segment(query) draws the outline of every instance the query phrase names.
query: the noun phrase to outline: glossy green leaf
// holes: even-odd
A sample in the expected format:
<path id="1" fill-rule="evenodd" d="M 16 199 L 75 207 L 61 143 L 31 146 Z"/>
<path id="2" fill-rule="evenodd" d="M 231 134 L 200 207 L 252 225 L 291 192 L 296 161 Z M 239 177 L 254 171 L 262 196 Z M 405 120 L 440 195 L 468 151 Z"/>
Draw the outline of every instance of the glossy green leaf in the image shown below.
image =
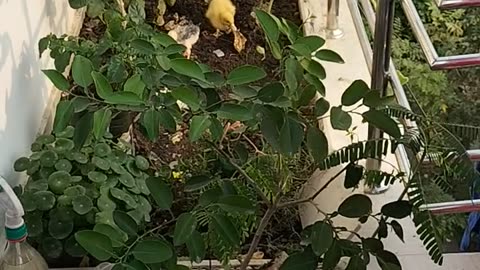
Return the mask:
<path id="1" fill-rule="evenodd" d="M 270 103 L 276 101 L 279 97 L 283 95 L 285 89 L 284 85 L 280 82 L 275 82 L 268 84 L 261 89 L 259 90 L 257 98 L 262 101 L 268 103 Z"/>
<path id="2" fill-rule="evenodd" d="M 37 203 L 37 209 L 42 211 L 46 211 L 52 209 L 55 204 L 56 200 L 55 196 L 52 192 L 48 191 L 38 191 L 34 193 L 34 199 Z"/>
<path id="3" fill-rule="evenodd" d="M 401 225 L 398 221 L 394 220 L 392 220 L 391 223 L 390 223 L 395 233 L 399 238 L 403 243 L 404 241 L 404 234 L 403 229 Z"/>
<path id="4" fill-rule="evenodd" d="M 72 66 L 72 75 L 73 79 L 76 83 L 82 87 L 86 88 L 87 87 L 91 84 L 93 83 L 93 79 L 91 75 L 91 74 L 93 70 L 93 65 L 91 61 L 83 56 L 79 55 L 76 55 L 73 61 Z"/>
<path id="5" fill-rule="evenodd" d="M 309 85 L 302 89 L 300 96 L 299 100 L 298 98 L 297 106 L 301 107 L 302 106 L 309 106 L 316 95 L 316 91 L 314 87 L 311 85 Z"/>
<path id="6" fill-rule="evenodd" d="M 112 113 L 111 109 L 107 108 L 103 108 L 94 112 L 93 119 L 94 117 L 93 124 L 93 133 L 96 139 L 98 140 L 102 138 L 106 132 L 110 124 L 112 117 Z"/>
<path id="7" fill-rule="evenodd" d="M 346 89 L 342 95 L 341 100 L 342 105 L 346 106 L 350 106 L 355 104 L 359 101 L 366 95 L 369 90 L 369 86 L 362 80 L 356 80 Z"/>
<path id="8" fill-rule="evenodd" d="M 114 212 L 113 210 L 113 219 L 116 225 L 123 231 L 129 235 L 134 236 L 137 234 L 138 228 L 136 221 L 129 215 L 126 213 L 122 211 L 115 210 Z"/>
<path id="9" fill-rule="evenodd" d="M 183 244 L 187 242 L 196 228 L 197 224 L 197 220 L 195 216 L 190 213 L 186 212 L 188 213 L 182 213 L 178 218 L 175 226 L 174 233 L 173 242 L 175 246 L 178 246 Z"/>
<path id="10" fill-rule="evenodd" d="M 372 202 L 368 196 L 360 194 L 354 194 L 344 200 L 340 205 L 338 209 L 339 214 L 345 217 L 350 218 L 358 218 L 370 214 L 372 210 Z"/>
<path id="11" fill-rule="evenodd" d="M 332 244 L 329 248 L 327 252 L 325 253 L 324 258 L 322 265 L 322 269 L 329 270 L 334 270 L 335 268 L 338 264 L 340 260 L 342 255 L 342 251 L 340 247 L 338 240 L 334 240 Z"/>
<path id="12" fill-rule="evenodd" d="M 329 103 L 326 99 L 322 98 L 321 98 L 316 101 L 316 102 L 314 110 L 315 114 L 315 116 L 320 117 L 324 115 L 328 112 L 330 108 L 330 104 Z"/>
<path id="13" fill-rule="evenodd" d="M 398 200 L 400 201 L 396 201 L 388 203 L 382 206 L 381 211 L 382 214 L 388 217 L 399 219 L 401 219 L 407 217 L 411 214 L 412 210 L 412 206 L 409 201 L 403 200 Z"/>
<path id="14" fill-rule="evenodd" d="M 255 207 L 251 201 L 247 198 L 243 196 L 237 195 L 227 195 L 220 198 L 217 203 L 223 210 L 230 213 L 234 213 L 253 214 L 255 213 Z"/>
<path id="15" fill-rule="evenodd" d="M 344 63 L 344 61 L 340 55 L 335 52 L 331 50 L 325 49 L 321 49 L 315 53 L 315 57 L 321 60 L 331 62 L 340 63 Z"/>
<path id="16" fill-rule="evenodd" d="M 384 250 L 377 252 L 375 255 L 377 259 L 378 263 L 382 270 L 401 270 L 402 268 L 399 260 L 395 254 L 389 251 Z"/>
<path id="17" fill-rule="evenodd" d="M 219 118 L 230 119 L 228 120 L 239 121 L 245 121 L 249 120 L 253 118 L 253 115 L 251 111 L 247 108 L 241 105 L 236 104 L 224 103 L 220 108 L 220 109 L 215 112 Z"/>
<path id="18" fill-rule="evenodd" d="M 218 214 L 214 214 L 212 217 L 211 223 L 215 231 L 223 240 L 226 243 L 233 247 L 235 247 L 239 246 L 241 241 L 240 236 L 238 231 L 230 219 L 230 218 L 224 215 Z"/>
<path id="19" fill-rule="evenodd" d="M 307 36 L 298 38 L 295 42 L 294 44 L 296 45 L 300 44 L 305 45 L 308 50 L 312 53 L 317 50 L 325 44 L 325 40 L 322 38 L 318 36 L 312 36 Z"/>
<path id="20" fill-rule="evenodd" d="M 72 201 L 72 204 L 74 211 L 80 215 L 84 215 L 91 211 L 93 208 L 93 203 L 91 199 L 87 196 L 83 195 L 75 197 Z"/>
<path id="21" fill-rule="evenodd" d="M 129 106 L 134 106 L 143 105 L 144 101 L 138 96 L 134 93 L 130 92 L 116 92 L 106 98 L 105 101 L 110 104 L 124 105 Z"/>
<path id="22" fill-rule="evenodd" d="M 324 133 L 319 129 L 315 126 L 312 126 L 308 129 L 306 138 L 307 142 L 307 147 L 316 162 L 319 163 L 321 162 L 327 157 L 329 148 L 328 145 L 328 141 Z"/>
<path id="23" fill-rule="evenodd" d="M 347 112 L 343 111 L 341 106 L 337 106 L 339 107 L 332 107 L 331 109 L 330 122 L 333 128 L 339 130 L 347 130 L 351 127 L 352 123 L 352 117 Z"/>
<path id="24" fill-rule="evenodd" d="M 178 58 L 170 61 L 171 68 L 176 72 L 183 75 L 203 81 L 205 80 L 205 77 L 201 68 L 198 64 L 191 60 L 182 58 Z"/>
<path id="25" fill-rule="evenodd" d="M 48 227 L 49 234 L 56 239 L 64 239 L 68 237 L 71 233 L 73 231 L 74 225 L 72 220 L 65 221 L 57 218 L 53 218 L 49 220 Z"/>
<path id="26" fill-rule="evenodd" d="M 170 187 L 162 181 L 162 179 L 154 177 L 151 177 L 146 180 L 146 184 L 148 188 L 158 207 L 163 210 L 167 210 L 171 207 L 173 200 L 173 195 Z"/>
<path id="27" fill-rule="evenodd" d="M 185 190 L 185 191 L 190 192 L 198 190 L 206 186 L 213 180 L 212 178 L 205 175 L 198 175 L 190 178 L 186 181 Z"/>
<path id="28" fill-rule="evenodd" d="M 227 77 L 227 83 L 234 86 L 239 85 L 250 83 L 260 80 L 266 77 L 266 73 L 262 68 L 255 66 L 248 65 L 244 65 L 236 68 L 229 73 Z"/>
<path id="29" fill-rule="evenodd" d="M 317 257 L 310 248 L 306 248 L 304 251 L 298 252 L 291 255 L 287 258 L 280 268 L 280 270 L 313 270 L 317 269 L 318 265 L 318 259 Z"/>
<path id="30" fill-rule="evenodd" d="M 106 99 L 113 95 L 113 89 L 110 84 L 107 78 L 99 72 L 93 71 L 91 73 L 91 78 L 92 76 L 95 85 L 97 94 L 103 99 Z"/>
<path id="31" fill-rule="evenodd" d="M 162 240 L 142 240 L 133 248 L 132 253 L 135 258 L 140 261 L 147 264 L 160 263 L 168 260 L 173 256 L 173 252 L 168 243 L 167 243 Z"/>
<path id="32" fill-rule="evenodd" d="M 379 129 L 383 131 L 394 138 L 398 139 L 401 137 L 401 133 L 399 128 L 397 122 L 385 113 L 381 111 L 374 110 L 370 110 L 362 114 L 363 119 L 370 124 Z"/>
<path id="33" fill-rule="evenodd" d="M 296 153 L 299 149 L 301 145 L 304 138 L 304 129 L 302 125 L 291 117 L 287 117 L 280 131 L 280 137 L 279 139 L 281 152 L 287 154 L 292 154 Z"/>
<path id="34" fill-rule="evenodd" d="M 74 9 L 79 9 L 86 6 L 88 2 L 87 0 L 68 0 L 70 7 Z"/>
<path id="35" fill-rule="evenodd" d="M 302 68 L 297 60 L 293 58 L 287 58 L 285 62 L 285 80 L 289 89 L 290 89 L 290 92 L 293 92 L 297 90 L 299 83 L 299 79 L 297 75 L 301 70 L 302 72 Z"/>
<path id="36" fill-rule="evenodd" d="M 69 100 L 62 100 L 57 104 L 56 111 L 54 120 L 53 129 L 54 133 L 59 133 L 65 130 L 65 129 L 68 125 L 70 122 L 74 112 L 74 107 L 71 101 Z"/>
<path id="37" fill-rule="evenodd" d="M 133 209 L 137 207 L 138 205 L 138 204 L 134 198 L 127 192 L 117 188 L 111 188 L 110 191 L 110 193 L 113 197 L 126 203 L 128 207 L 133 208 Z"/>
<path id="38" fill-rule="evenodd" d="M 195 230 L 187 241 L 186 243 L 190 258 L 193 262 L 199 263 L 205 258 L 206 254 L 206 249 L 205 242 L 202 236 L 199 232 Z"/>
<path id="39" fill-rule="evenodd" d="M 90 254 L 98 260 L 105 261 L 111 258 L 114 254 L 113 247 L 110 239 L 106 236 L 100 233 L 92 231 L 80 231 L 75 234 L 75 238 L 80 245 Z"/>
<path id="40" fill-rule="evenodd" d="M 332 244 L 334 239 L 334 231 L 331 225 L 327 222 L 319 221 L 314 224 L 311 229 L 311 234 L 310 238 L 312 249 L 316 256 L 320 256 L 324 254 L 328 250 Z"/>
<path id="41" fill-rule="evenodd" d="M 21 172 L 27 170 L 30 165 L 30 160 L 26 157 L 22 157 L 18 159 L 17 159 L 14 164 L 14 170 L 17 172 Z"/>
<path id="42" fill-rule="evenodd" d="M 125 90 L 123 91 L 131 92 L 135 93 L 137 96 L 142 97 L 146 86 L 144 82 L 143 83 L 142 78 L 140 74 L 135 74 L 126 81 L 123 88 Z"/>
<path id="43" fill-rule="evenodd" d="M 300 63 L 305 70 L 312 75 L 313 75 L 322 80 L 326 78 L 326 73 L 324 67 L 319 63 L 313 60 L 305 59 L 305 58 L 301 60 L 300 59 Z"/>
<path id="44" fill-rule="evenodd" d="M 155 52 L 155 48 L 149 41 L 142 39 L 136 39 L 132 41 L 131 41 L 130 45 L 141 53 L 148 55 L 156 53 Z"/>
<path id="45" fill-rule="evenodd" d="M 42 38 L 41 38 L 38 43 L 39 58 L 41 58 L 43 53 L 46 49 L 48 49 L 50 42 L 50 36 L 46 36 Z"/>
<path id="46" fill-rule="evenodd" d="M 269 40 L 273 41 L 277 41 L 279 38 L 280 33 L 279 28 L 275 20 L 272 15 L 260 9 L 256 9 L 255 12 L 255 16 L 259 22 L 259 23 L 266 35 Z"/>
<path id="47" fill-rule="evenodd" d="M 68 91 L 70 87 L 70 83 L 68 81 L 61 73 L 56 70 L 42 70 L 42 71 L 50 80 L 58 90 L 63 91 Z"/>
<path id="48" fill-rule="evenodd" d="M 173 89 L 171 93 L 174 98 L 181 101 L 187 105 L 189 106 L 192 111 L 197 111 L 200 107 L 200 100 L 198 95 L 196 91 L 191 88 L 186 86 L 184 86 Z"/>
<path id="49" fill-rule="evenodd" d="M 148 138 L 153 141 L 154 140 L 159 137 L 160 119 L 161 115 L 158 111 L 152 108 L 142 114 L 142 120 L 141 122 L 146 131 Z"/>
<path id="50" fill-rule="evenodd" d="M 195 115 L 197 116 L 193 116 L 191 122 L 189 132 L 189 137 L 190 141 L 194 142 L 201 138 L 204 132 L 208 129 L 211 124 L 211 122 L 208 115 Z"/>
<path id="51" fill-rule="evenodd" d="M 305 73 L 303 77 L 310 85 L 314 87 L 314 88 L 321 96 L 325 97 L 326 94 L 326 90 L 324 85 L 321 80 L 317 77 L 309 73 Z"/>

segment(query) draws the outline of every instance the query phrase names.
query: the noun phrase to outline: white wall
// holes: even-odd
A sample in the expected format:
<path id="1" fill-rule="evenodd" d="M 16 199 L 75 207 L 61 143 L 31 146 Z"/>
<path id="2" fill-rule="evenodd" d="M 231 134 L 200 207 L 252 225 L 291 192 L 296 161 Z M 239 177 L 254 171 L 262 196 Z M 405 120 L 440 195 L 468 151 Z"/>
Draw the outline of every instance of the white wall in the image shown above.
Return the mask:
<path id="1" fill-rule="evenodd" d="M 51 109 L 53 108 L 58 94 L 40 70 L 53 67 L 53 62 L 46 52 L 39 60 L 38 40 L 50 33 L 61 34 L 78 32 L 81 20 L 81 12 L 70 9 L 67 0 L 0 0 L 0 175 L 4 176 L 11 184 L 16 184 L 19 180 L 19 175 L 14 173 L 12 167 L 13 162 L 20 156 L 29 154 L 30 145 L 38 132 L 42 132 L 47 124 Z"/>

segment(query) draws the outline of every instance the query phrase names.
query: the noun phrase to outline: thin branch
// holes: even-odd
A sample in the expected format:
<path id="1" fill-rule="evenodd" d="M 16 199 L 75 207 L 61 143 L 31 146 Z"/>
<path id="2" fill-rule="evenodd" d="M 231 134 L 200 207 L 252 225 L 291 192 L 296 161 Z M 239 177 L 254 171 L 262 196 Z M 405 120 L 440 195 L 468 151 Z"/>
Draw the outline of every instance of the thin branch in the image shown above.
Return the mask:
<path id="1" fill-rule="evenodd" d="M 323 191 L 339 176 L 347 169 L 346 165 L 344 168 L 327 181 L 327 183 L 323 186 L 311 196 L 307 198 L 291 201 L 283 203 L 278 205 L 278 208 L 289 207 L 294 206 L 305 203 L 314 201 L 317 196 Z"/>
<path id="2" fill-rule="evenodd" d="M 261 198 L 267 205 L 271 205 L 271 202 L 266 196 L 261 189 L 257 184 L 254 179 L 253 179 L 238 165 L 235 162 L 231 157 L 216 145 L 209 141 L 207 142 L 220 154 L 225 158 L 226 158 L 229 163 L 249 182 L 256 191 Z"/>

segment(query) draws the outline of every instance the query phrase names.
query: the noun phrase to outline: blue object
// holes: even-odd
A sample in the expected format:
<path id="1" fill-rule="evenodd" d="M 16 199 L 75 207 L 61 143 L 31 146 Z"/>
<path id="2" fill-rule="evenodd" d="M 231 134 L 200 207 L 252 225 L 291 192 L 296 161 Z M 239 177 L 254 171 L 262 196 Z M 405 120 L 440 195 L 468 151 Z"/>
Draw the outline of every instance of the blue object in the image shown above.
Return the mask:
<path id="1" fill-rule="evenodd" d="M 480 212 L 476 211 L 478 212 L 471 212 L 468 217 L 467 225 L 464 231 L 464 233 L 460 243 L 460 251 L 464 252 L 469 250 L 471 239 L 472 233 L 477 233 L 477 238 L 479 238 L 479 241 L 477 241 L 477 245 L 476 250 L 480 250 Z M 472 199 L 478 199 L 480 198 L 480 194 L 474 191 L 476 182 L 475 180 L 473 183 L 472 193 L 473 193 Z M 476 171 L 480 173 L 480 162 L 476 162 L 475 167 Z"/>

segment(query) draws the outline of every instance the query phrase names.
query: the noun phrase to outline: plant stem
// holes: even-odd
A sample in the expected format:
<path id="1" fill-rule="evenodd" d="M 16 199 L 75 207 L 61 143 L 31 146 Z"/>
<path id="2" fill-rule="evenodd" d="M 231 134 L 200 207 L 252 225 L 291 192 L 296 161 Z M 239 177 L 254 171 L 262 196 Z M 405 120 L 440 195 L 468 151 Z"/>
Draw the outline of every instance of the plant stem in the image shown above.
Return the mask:
<path id="1" fill-rule="evenodd" d="M 347 166 L 346 165 L 343 169 L 336 173 L 333 177 L 329 179 L 325 185 L 323 186 L 311 196 L 307 198 L 291 201 L 283 203 L 278 205 L 278 208 L 281 208 L 295 206 L 300 204 L 309 202 L 313 202 L 316 197 L 323 191 L 339 176 L 346 170 Z"/>
<path id="2" fill-rule="evenodd" d="M 273 12 L 272 11 L 274 0 L 270 0 L 267 8 L 267 12 L 269 13 Z"/>
<path id="3" fill-rule="evenodd" d="M 277 208 L 275 202 L 273 205 L 269 206 L 263 217 L 255 234 L 247 254 L 241 263 L 240 270 L 246 270 L 255 252 L 263 234 L 263 233 L 271 218 L 275 212 Z"/>
<path id="4" fill-rule="evenodd" d="M 249 182 L 256 191 L 263 201 L 268 205 L 272 205 L 271 201 L 268 199 L 261 189 L 253 179 L 238 165 L 235 162 L 228 154 L 213 143 L 209 141 L 207 141 L 215 150 L 225 158 L 226 158 L 229 163 Z"/>

